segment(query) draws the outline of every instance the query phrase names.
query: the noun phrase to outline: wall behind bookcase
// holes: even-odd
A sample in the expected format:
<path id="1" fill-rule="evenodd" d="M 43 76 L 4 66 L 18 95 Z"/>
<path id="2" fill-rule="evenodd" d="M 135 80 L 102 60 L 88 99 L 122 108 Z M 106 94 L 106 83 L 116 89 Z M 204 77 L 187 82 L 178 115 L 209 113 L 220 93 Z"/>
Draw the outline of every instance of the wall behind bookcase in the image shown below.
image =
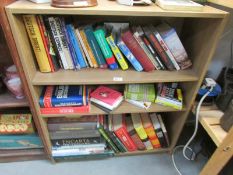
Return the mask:
<path id="1" fill-rule="evenodd" d="M 230 55 L 231 55 L 230 51 L 231 47 L 231 42 L 233 39 L 233 9 L 217 5 L 211 5 L 213 6 L 220 9 L 228 12 L 231 13 L 229 20 L 222 35 L 220 40 L 219 41 L 214 55 L 211 63 L 209 67 L 207 75 L 211 77 L 216 79 L 218 76 L 222 68 L 229 65 L 230 59 Z"/>

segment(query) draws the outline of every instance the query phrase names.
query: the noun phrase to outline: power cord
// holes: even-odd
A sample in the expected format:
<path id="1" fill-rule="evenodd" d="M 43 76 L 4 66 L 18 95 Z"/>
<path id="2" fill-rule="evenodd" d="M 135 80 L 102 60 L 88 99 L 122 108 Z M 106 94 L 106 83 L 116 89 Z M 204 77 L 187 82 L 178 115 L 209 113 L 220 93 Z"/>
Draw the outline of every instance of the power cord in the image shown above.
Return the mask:
<path id="1" fill-rule="evenodd" d="M 205 99 L 213 90 L 216 84 L 214 80 L 207 78 L 205 80 L 205 85 L 210 88 L 204 95 L 200 100 L 197 106 L 196 111 L 195 128 L 193 134 L 185 145 L 179 145 L 174 148 L 172 154 L 172 162 L 175 168 L 179 175 L 183 175 L 182 174 L 178 168 L 175 161 L 174 155 L 177 149 L 179 148 L 183 148 L 183 156 L 188 160 L 194 160 L 196 157 L 196 153 L 191 149 L 193 148 L 189 147 L 190 143 L 192 142 L 196 135 L 197 134 L 199 117 L 200 108 L 202 104 Z M 191 158 L 189 158 L 186 154 L 187 148 L 191 153 Z"/>

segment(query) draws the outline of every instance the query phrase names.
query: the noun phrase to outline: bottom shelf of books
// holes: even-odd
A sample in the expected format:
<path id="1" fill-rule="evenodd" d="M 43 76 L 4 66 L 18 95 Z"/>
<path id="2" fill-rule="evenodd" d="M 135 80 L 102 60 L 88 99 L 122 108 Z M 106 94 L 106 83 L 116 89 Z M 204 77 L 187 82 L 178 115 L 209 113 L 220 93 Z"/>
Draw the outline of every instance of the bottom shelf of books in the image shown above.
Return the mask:
<path id="1" fill-rule="evenodd" d="M 166 128 L 164 119 L 160 113 L 133 113 L 131 114 L 100 115 L 84 116 L 73 118 L 60 117 L 48 118 L 47 124 L 52 146 L 52 157 L 56 160 L 63 160 L 77 158 L 102 158 L 116 156 L 163 152 L 169 152 L 169 135 Z"/>
<path id="2" fill-rule="evenodd" d="M 9 110 L 5 111 L 0 111 L 0 162 L 20 161 L 24 160 L 41 159 L 45 159 L 46 157 L 44 151 L 42 142 L 40 138 L 37 134 L 36 130 L 34 126 L 33 120 L 29 110 L 27 109 L 14 109 L 9 112 Z"/>

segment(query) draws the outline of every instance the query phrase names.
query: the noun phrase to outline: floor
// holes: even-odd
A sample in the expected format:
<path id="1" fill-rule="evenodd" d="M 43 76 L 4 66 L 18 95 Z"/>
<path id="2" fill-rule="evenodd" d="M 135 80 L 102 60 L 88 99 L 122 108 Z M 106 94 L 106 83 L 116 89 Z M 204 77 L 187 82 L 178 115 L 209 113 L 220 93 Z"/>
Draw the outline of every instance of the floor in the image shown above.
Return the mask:
<path id="1" fill-rule="evenodd" d="M 107 173 L 109 175 L 142 175 L 146 173 L 154 174 L 171 175 L 175 175 L 177 174 L 172 164 L 171 157 L 169 154 L 154 154 L 150 155 L 121 157 L 112 158 L 100 160 L 81 161 L 71 162 L 60 162 L 56 164 L 53 164 L 48 161 L 43 160 L 39 161 L 31 161 L 11 163 L 4 163 L 0 164 L 0 168 L 1 170 L 0 175 L 51 175 L 55 174 L 64 175 L 102 175 Z M 191 162 L 184 159 L 180 150 L 179 149 L 175 155 L 176 163 L 183 175 L 198 175 L 206 160 L 201 154 L 196 161 Z"/>

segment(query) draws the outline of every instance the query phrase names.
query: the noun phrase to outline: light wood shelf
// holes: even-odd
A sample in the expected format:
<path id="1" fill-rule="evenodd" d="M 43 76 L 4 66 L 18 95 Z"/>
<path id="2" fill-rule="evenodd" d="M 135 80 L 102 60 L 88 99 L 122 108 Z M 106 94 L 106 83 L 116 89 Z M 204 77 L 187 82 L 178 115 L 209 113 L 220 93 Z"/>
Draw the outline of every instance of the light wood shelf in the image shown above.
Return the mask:
<path id="1" fill-rule="evenodd" d="M 200 111 L 200 116 L 199 120 L 202 125 L 214 142 L 217 146 L 217 147 L 220 146 L 220 145 L 226 136 L 227 134 L 227 132 L 223 130 L 221 126 L 220 125 L 220 118 L 223 116 L 223 112 L 222 112 L 218 110 L 210 110 L 208 111 Z"/>
<path id="2" fill-rule="evenodd" d="M 224 18 L 227 13 L 223 11 L 213 8 L 209 6 L 205 6 L 203 12 L 171 11 L 167 11 L 160 8 L 156 5 L 146 6 L 135 6 L 131 7 L 120 5 L 115 1 L 103 0 L 98 0 L 98 6 L 85 8 L 55 8 L 47 4 L 37 4 L 30 2 L 26 0 L 22 0 L 10 5 L 7 7 L 12 13 L 17 14 L 59 14 L 64 15 L 62 14 L 85 15 L 106 15 L 111 16 L 115 15 L 122 16 L 144 16 L 173 17 L 184 17 L 207 18 Z"/>
<path id="3" fill-rule="evenodd" d="M 114 114 L 131 113 L 139 113 L 156 112 L 176 112 L 185 111 L 186 109 L 185 105 L 182 110 L 178 110 L 173 108 L 160 105 L 153 103 L 149 109 L 143 109 L 129 103 L 125 101 L 116 109 L 114 110 L 109 114 Z M 67 114 L 40 114 L 39 116 L 47 118 L 50 117 L 59 117 L 57 116 L 65 117 L 63 116 L 69 117 L 73 117 L 83 115 L 81 116 L 90 115 L 106 114 L 108 114 L 99 108 L 93 105 L 90 105 L 90 109 L 91 109 L 89 113 L 85 113 Z"/>
<path id="4" fill-rule="evenodd" d="M 31 149 L 19 149 L 5 150 L 1 150 L 0 148 L 0 162 L 7 162 L 18 161 L 35 160 L 42 159 L 46 159 L 46 157 L 47 157 L 42 148 L 35 148 Z"/>
<path id="5" fill-rule="evenodd" d="M 120 153 L 115 155 L 116 157 L 125 156 L 132 156 L 146 154 L 161 153 L 165 152 L 169 152 L 171 150 L 168 148 L 162 148 L 158 149 L 149 150 L 141 151 L 136 151 L 132 152 Z"/>
<path id="6" fill-rule="evenodd" d="M 207 1 L 218 5 L 224 6 L 229 8 L 233 8 L 233 4 L 232 0 L 209 0 Z"/>
<path id="7" fill-rule="evenodd" d="M 8 92 L 7 92 L 3 94 L 0 94 L 0 109 L 10 108 L 23 107 L 28 107 L 29 105 L 27 100 L 25 99 L 27 98 L 21 99 L 16 99 L 13 95 Z"/>
<path id="8" fill-rule="evenodd" d="M 85 84 L 114 84 L 137 83 L 146 83 L 167 82 L 173 82 L 175 78 L 176 82 L 194 81 L 198 81 L 198 76 L 192 70 L 176 71 L 163 71 L 143 72 L 138 72 L 134 70 L 126 70 L 128 71 L 117 70 L 113 71 L 108 69 L 85 69 L 76 71 L 70 70 L 60 70 L 56 72 L 52 73 L 42 73 L 37 71 L 32 81 L 32 85 L 61 85 L 68 84 L 66 85 Z"/>

